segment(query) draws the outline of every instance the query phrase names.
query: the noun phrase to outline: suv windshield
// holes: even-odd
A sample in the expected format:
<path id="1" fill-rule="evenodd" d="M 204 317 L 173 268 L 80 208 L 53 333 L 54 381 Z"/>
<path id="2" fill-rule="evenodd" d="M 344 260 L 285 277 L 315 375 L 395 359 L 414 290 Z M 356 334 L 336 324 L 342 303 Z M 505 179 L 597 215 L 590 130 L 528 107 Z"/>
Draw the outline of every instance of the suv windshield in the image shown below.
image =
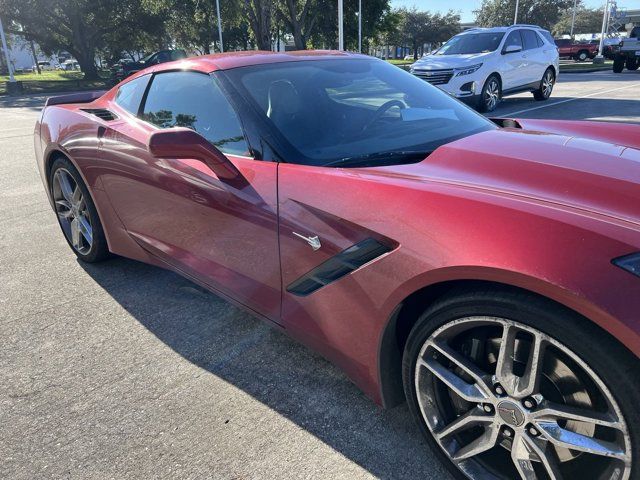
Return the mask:
<path id="1" fill-rule="evenodd" d="M 443 45 L 435 54 L 440 55 L 473 54 L 492 52 L 496 50 L 504 36 L 504 32 L 487 33 L 467 33 L 455 36 Z"/>
<path id="2" fill-rule="evenodd" d="M 286 162 L 325 166 L 368 166 L 421 161 L 439 146 L 460 138 L 497 127 L 484 117 L 473 111 L 437 88 L 386 62 L 372 59 L 340 59 L 329 60 L 301 61 L 236 68 L 225 72 L 233 85 L 241 91 L 248 100 L 256 106 L 267 126 L 279 140 L 281 154 Z"/>

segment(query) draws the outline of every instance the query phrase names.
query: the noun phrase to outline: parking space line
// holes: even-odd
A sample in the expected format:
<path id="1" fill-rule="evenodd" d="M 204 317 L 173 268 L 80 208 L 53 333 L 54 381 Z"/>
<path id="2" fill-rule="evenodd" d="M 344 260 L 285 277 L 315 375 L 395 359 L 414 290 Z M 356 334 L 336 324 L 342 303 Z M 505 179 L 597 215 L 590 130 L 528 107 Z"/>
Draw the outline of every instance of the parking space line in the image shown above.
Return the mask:
<path id="1" fill-rule="evenodd" d="M 553 103 L 546 104 L 517 111 L 503 114 L 503 115 L 510 116 L 518 115 L 523 113 L 540 109 L 554 106 L 573 101 L 591 97 L 602 94 L 605 94 L 616 91 L 634 87 L 640 87 L 640 83 L 633 83 L 622 87 L 594 92 L 580 96 L 570 98 Z"/>

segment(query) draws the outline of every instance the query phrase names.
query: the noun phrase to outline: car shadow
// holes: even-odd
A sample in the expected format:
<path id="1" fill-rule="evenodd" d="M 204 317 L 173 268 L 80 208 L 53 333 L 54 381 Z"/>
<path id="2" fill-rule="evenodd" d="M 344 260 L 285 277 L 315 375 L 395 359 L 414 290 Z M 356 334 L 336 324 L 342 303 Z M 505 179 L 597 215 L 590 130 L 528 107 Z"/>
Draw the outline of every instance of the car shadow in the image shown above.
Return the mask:
<path id="1" fill-rule="evenodd" d="M 96 265 L 80 263 L 83 269 L 130 314 L 166 345 L 192 363 L 239 388 L 249 395 L 293 422 L 377 477 L 384 478 L 431 478 L 446 479 L 450 477 L 429 450 L 405 405 L 388 410 L 381 409 L 363 394 L 338 368 L 282 333 L 187 280 L 171 272 L 123 258 L 116 258 Z"/>

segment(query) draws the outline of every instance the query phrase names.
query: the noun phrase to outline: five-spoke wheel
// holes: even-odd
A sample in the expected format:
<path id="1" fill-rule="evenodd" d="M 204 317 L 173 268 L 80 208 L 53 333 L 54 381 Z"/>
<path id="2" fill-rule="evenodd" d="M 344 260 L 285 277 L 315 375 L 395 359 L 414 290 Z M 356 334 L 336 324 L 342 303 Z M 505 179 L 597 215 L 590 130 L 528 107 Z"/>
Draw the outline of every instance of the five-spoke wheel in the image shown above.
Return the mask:
<path id="1" fill-rule="evenodd" d="M 50 180 L 51 195 L 53 200 L 59 223 L 67 241 L 78 257 L 87 262 L 95 262 L 103 259 L 109 254 L 101 223 L 90 195 L 79 174 L 71 162 L 64 157 L 60 157 L 54 161 L 51 169 Z"/>

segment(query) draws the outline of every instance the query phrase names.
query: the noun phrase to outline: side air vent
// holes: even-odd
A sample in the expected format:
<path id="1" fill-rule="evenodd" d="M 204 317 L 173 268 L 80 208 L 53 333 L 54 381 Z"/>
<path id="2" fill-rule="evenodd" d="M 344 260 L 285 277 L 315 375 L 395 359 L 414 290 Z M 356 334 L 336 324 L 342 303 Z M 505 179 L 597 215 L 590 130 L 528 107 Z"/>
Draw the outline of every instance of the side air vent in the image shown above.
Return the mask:
<path id="1" fill-rule="evenodd" d="M 107 109 L 81 109 L 81 110 L 98 117 L 99 118 L 106 121 L 112 121 L 117 119 L 118 118 L 114 113 Z"/>
<path id="2" fill-rule="evenodd" d="M 309 272 L 293 282 L 287 287 L 287 291 L 298 296 L 306 296 L 326 285 L 335 281 L 356 270 L 365 264 L 390 251 L 392 249 L 374 239 L 368 238 L 346 249 L 327 260 Z"/>

